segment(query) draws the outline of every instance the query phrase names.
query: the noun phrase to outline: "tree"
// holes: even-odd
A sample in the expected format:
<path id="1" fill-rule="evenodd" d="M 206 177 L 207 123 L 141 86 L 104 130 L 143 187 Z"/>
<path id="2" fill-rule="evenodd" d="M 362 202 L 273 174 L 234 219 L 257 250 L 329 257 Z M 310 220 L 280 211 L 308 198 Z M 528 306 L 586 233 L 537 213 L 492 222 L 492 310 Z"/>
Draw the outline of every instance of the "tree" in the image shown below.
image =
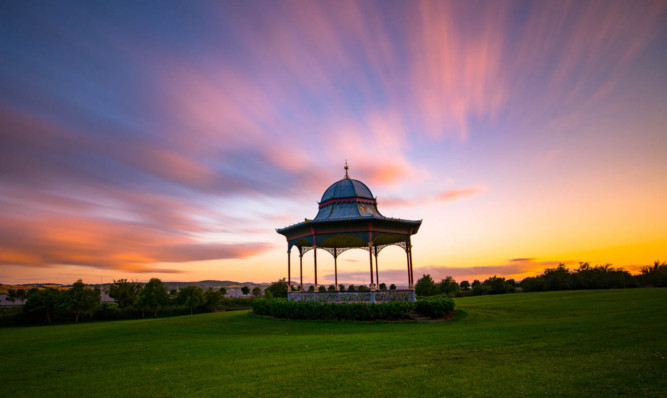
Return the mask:
<path id="1" fill-rule="evenodd" d="M 14 289 L 9 289 L 8 292 L 6 299 L 6 300 L 11 302 L 14 303 L 17 299 L 17 291 Z"/>
<path id="2" fill-rule="evenodd" d="M 544 291 L 546 287 L 545 281 L 543 276 L 537 276 L 535 277 L 528 277 L 524 278 L 521 282 L 521 287 L 523 292 L 529 292 Z"/>
<path id="3" fill-rule="evenodd" d="M 126 279 L 119 279 L 109 286 L 109 296 L 113 298 L 121 309 L 132 307 L 137 303 L 142 287 L 142 283 L 131 282 Z"/>
<path id="4" fill-rule="evenodd" d="M 43 316 L 45 320 L 48 324 L 51 324 L 54 318 L 57 308 L 62 304 L 62 295 L 59 290 L 52 288 L 45 289 L 31 289 L 31 290 L 24 308 L 24 312 L 32 315 Z"/>
<path id="5" fill-rule="evenodd" d="M 468 291 L 470 289 L 470 285 L 469 281 L 465 280 L 460 283 L 460 288 L 464 291 Z"/>
<path id="6" fill-rule="evenodd" d="M 16 299 L 22 303 L 23 305 L 27 297 L 27 294 L 25 290 L 21 288 L 20 288 L 16 290 Z"/>
<path id="7" fill-rule="evenodd" d="M 269 294 L 273 297 L 280 298 L 286 298 L 288 290 L 288 285 L 284 278 L 278 281 L 273 283 L 265 289 L 265 294 Z"/>
<path id="8" fill-rule="evenodd" d="M 397 288 L 395 284 L 391 284 L 390 286 L 390 290 L 396 290 Z"/>
<path id="9" fill-rule="evenodd" d="M 241 289 L 241 291 L 246 297 L 250 291 L 250 288 L 248 286 L 244 286 Z"/>
<path id="10" fill-rule="evenodd" d="M 380 283 L 379 286 L 379 290 L 387 290 L 387 285 L 384 283 Z"/>
<path id="11" fill-rule="evenodd" d="M 475 288 L 474 287 L 476 286 L 481 284 L 482 283 L 478 280 L 476 279 L 472 282 L 471 287 Z"/>
<path id="12" fill-rule="evenodd" d="M 314 285 L 310 285 L 308 288 L 308 292 L 314 292 L 315 290 Z"/>
<path id="13" fill-rule="evenodd" d="M 142 317 L 144 309 L 148 309 L 153 311 L 154 317 L 157 317 L 157 312 L 160 307 L 168 302 L 168 294 L 166 288 L 159 278 L 153 278 L 142 288 L 137 304 L 142 310 Z"/>
<path id="14" fill-rule="evenodd" d="M 359 292 L 364 291 L 369 291 L 369 288 L 365 285 L 359 285 L 358 289 L 357 289 Z"/>
<path id="15" fill-rule="evenodd" d="M 224 294 L 219 290 L 215 290 L 212 288 L 208 288 L 204 293 L 204 305 L 209 311 L 214 312 L 218 306 L 222 301 Z"/>
<path id="16" fill-rule="evenodd" d="M 178 293 L 178 302 L 182 305 L 187 306 L 190 310 L 191 315 L 193 314 L 193 310 L 204 303 L 204 296 L 203 291 L 199 286 L 190 285 L 181 289 Z"/>
<path id="17" fill-rule="evenodd" d="M 448 276 L 439 283 L 439 287 L 440 293 L 446 294 L 448 296 L 455 296 L 460 290 L 459 286 L 452 276 Z"/>
<path id="18" fill-rule="evenodd" d="M 339 291 L 345 291 L 345 285 L 341 284 L 339 284 L 338 287 Z"/>
<path id="19" fill-rule="evenodd" d="M 355 289 L 354 285 L 351 284 L 349 285 L 347 290 L 351 292 L 354 292 L 355 290 Z"/>
<path id="20" fill-rule="evenodd" d="M 549 268 L 545 269 L 543 275 L 545 279 L 546 290 L 569 290 L 572 286 L 572 276 L 568 270 L 562 262 L 557 268 Z"/>
<path id="21" fill-rule="evenodd" d="M 326 292 L 326 287 L 322 285 L 321 284 L 318 288 L 318 292 Z"/>
<path id="22" fill-rule="evenodd" d="M 431 296 L 439 293 L 439 288 L 437 284 L 433 280 L 429 274 L 424 274 L 417 282 L 415 286 L 415 292 L 419 297 Z"/>
<path id="23" fill-rule="evenodd" d="M 504 277 L 498 277 L 495 275 L 489 278 L 482 283 L 482 285 L 487 287 L 486 291 L 491 294 L 501 294 L 506 293 L 510 291 L 514 291 L 514 287 L 508 285 Z"/>
<path id="24" fill-rule="evenodd" d="M 222 295 L 224 297 L 226 295 L 227 291 L 225 287 L 221 287 L 220 286 L 219 291 Z"/>
<path id="25" fill-rule="evenodd" d="M 101 295 L 100 290 L 87 287 L 83 284 L 82 280 L 78 279 L 66 293 L 67 309 L 75 313 L 75 323 L 77 323 L 81 314 L 92 314 L 100 303 Z"/>
<path id="26" fill-rule="evenodd" d="M 329 291 L 335 291 L 336 289 L 334 285 L 330 285 L 327 289 Z"/>
<path id="27" fill-rule="evenodd" d="M 252 290 L 252 295 L 255 297 L 260 297 L 262 292 L 261 288 L 259 287 L 254 287 Z"/>
<path id="28" fill-rule="evenodd" d="M 643 285 L 646 286 L 662 287 L 667 286 L 667 262 L 660 263 L 660 261 L 655 261 L 653 266 L 647 266 L 643 267 L 639 276 L 638 277 L 639 282 Z"/>

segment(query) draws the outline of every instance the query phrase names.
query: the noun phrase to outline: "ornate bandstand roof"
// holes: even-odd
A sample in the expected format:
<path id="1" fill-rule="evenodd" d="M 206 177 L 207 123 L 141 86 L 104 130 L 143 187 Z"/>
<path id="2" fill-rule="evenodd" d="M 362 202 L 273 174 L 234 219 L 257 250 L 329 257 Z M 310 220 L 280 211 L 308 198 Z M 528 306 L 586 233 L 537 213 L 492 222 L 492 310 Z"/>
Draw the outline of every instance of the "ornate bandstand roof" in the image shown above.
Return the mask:
<path id="1" fill-rule="evenodd" d="M 372 194 L 371 190 L 361 181 L 349 178 L 347 163 L 345 169 L 345 177 L 327 188 L 318 204 L 318 213 L 313 220 L 306 219 L 302 222 L 280 229 L 275 230 L 286 237 L 290 248 L 293 246 L 302 247 L 345 248 L 375 246 L 384 246 L 401 242 L 408 242 L 411 235 L 417 233 L 422 221 L 397 219 L 383 216 L 379 211 L 377 205 L 377 200 Z"/>

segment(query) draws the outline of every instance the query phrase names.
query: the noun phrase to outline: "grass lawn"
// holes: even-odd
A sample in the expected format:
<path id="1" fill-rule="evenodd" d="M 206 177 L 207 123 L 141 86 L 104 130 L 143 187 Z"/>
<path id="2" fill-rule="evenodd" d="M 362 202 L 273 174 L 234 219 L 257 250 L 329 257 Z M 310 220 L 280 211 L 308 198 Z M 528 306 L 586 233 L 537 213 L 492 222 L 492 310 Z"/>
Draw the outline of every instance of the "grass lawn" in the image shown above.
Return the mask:
<path id="1" fill-rule="evenodd" d="M 355 395 L 376 396 L 599 396 L 665 396 L 667 392 L 667 289 L 640 289 L 509 294 L 456 299 L 457 308 L 468 314 L 446 323 L 378 322 L 289 321 L 258 317 L 246 311 L 240 311 L 156 319 L 0 329 L 0 391 L 2 396 L 327 396 Z"/>

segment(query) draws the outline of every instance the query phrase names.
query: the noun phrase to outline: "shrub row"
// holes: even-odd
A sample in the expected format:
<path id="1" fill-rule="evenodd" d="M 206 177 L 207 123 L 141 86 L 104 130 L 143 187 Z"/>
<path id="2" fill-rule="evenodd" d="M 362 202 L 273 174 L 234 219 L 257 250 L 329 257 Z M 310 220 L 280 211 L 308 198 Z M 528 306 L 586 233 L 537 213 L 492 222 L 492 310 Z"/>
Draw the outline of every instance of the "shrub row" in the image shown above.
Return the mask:
<path id="1" fill-rule="evenodd" d="M 433 318 L 441 318 L 448 314 L 454 310 L 454 302 L 452 299 L 445 297 L 430 297 L 428 298 L 422 298 L 417 301 L 416 306 L 416 311 L 421 314 Z"/>
<path id="2" fill-rule="evenodd" d="M 377 304 L 351 303 L 300 302 L 277 298 L 264 298 L 253 301 L 253 313 L 260 315 L 268 315 L 280 318 L 312 320 L 326 319 L 363 321 L 370 320 L 393 320 L 406 318 L 409 312 L 413 311 L 436 318 L 441 317 L 454 309 L 454 302 L 448 298 L 434 298 L 427 300 L 421 300 L 416 303 L 396 301 Z"/>

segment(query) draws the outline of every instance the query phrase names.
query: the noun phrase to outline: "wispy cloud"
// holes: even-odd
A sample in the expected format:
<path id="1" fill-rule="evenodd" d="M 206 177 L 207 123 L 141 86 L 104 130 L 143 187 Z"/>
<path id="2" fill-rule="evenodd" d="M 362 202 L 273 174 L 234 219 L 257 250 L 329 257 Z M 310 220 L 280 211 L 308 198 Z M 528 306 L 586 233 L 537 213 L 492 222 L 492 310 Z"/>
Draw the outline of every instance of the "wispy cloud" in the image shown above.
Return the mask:
<path id="1" fill-rule="evenodd" d="M 391 197 L 378 199 L 380 205 L 384 207 L 413 206 L 421 206 L 433 203 L 452 201 L 455 200 L 476 195 L 485 192 L 486 188 L 482 185 L 476 185 L 455 189 L 450 189 L 428 196 L 421 196 L 409 198 L 403 198 Z"/>

